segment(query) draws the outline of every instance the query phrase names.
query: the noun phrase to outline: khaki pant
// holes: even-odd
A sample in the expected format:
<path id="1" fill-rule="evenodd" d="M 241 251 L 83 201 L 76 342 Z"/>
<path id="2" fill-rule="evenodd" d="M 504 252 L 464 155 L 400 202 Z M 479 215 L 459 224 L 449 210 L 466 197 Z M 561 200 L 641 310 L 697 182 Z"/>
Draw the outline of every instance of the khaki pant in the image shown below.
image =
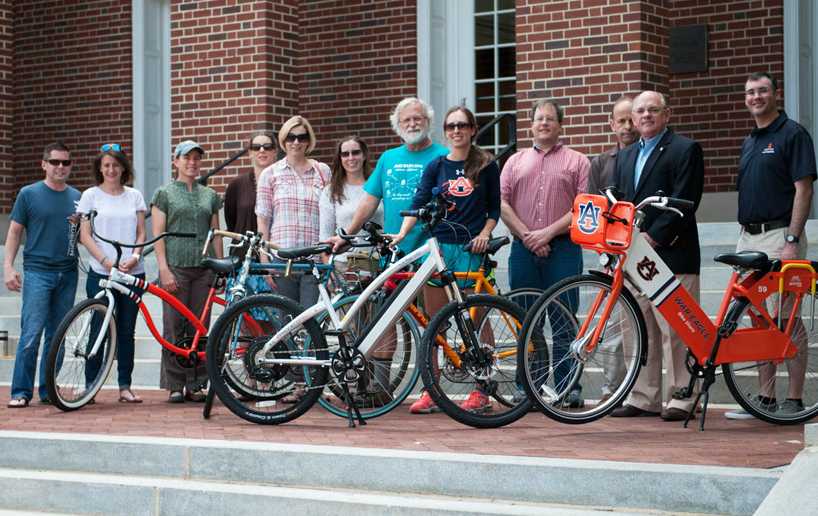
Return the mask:
<path id="1" fill-rule="evenodd" d="M 663 399 L 667 401 L 667 408 L 677 408 L 688 412 L 692 408 L 695 397 L 695 392 L 688 398 L 681 400 L 673 399 L 672 394 L 677 390 L 688 386 L 691 377 L 686 366 L 687 348 L 665 319 L 646 297 L 639 295 L 636 298 L 644 316 L 647 332 L 647 362 L 642 368 L 636 383 L 625 403 L 643 410 L 654 412 L 661 412 Z M 676 277 L 695 300 L 699 301 L 699 275 L 689 274 L 680 274 Z M 667 373 L 663 396 L 662 383 L 662 372 L 663 356 Z"/>
<path id="2" fill-rule="evenodd" d="M 787 398 L 796 399 L 802 399 L 807 363 L 807 351 L 808 335 L 799 314 L 794 314 L 797 319 L 793 328 L 793 341 L 798 349 L 798 353 L 793 359 L 784 361 L 788 372 Z M 779 259 L 786 243 L 787 228 L 780 228 L 755 235 L 751 235 L 742 229 L 737 246 L 737 251 L 758 251 L 763 252 L 771 259 Z M 772 398 L 776 397 L 775 385 L 777 368 L 775 364 L 770 363 L 759 366 L 760 395 Z M 793 297 L 785 295 L 781 304 L 782 320 L 790 319 L 794 301 Z M 767 298 L 767 310 L 775 319 L 778 314 L 778 293 Z M 796 259 L 805 259 L 808 244 L 805 232 L 800 237 Z"/>

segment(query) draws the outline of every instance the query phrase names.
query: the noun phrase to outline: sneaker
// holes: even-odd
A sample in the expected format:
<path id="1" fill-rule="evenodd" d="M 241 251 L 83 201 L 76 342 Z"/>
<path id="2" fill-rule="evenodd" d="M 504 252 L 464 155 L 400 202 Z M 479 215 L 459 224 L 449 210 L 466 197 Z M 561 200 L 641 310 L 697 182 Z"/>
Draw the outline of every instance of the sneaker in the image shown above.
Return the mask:
<path id="1" fill-rule="evenodd" d="M 415 414 L 428 414 L 440 412 L 440 408 L 436 404 L 428 393 L 428 392 L 424 390 L 421 395 L 421 397 L 410 406 L 410 413 Z"/>
<path id="2" fill-rule="evenodd" d="M 475 413 L 480 414 L 488 412 L 492 410 L 492 406 L 491 401 L 487 395 L 477 390 L 473 390 L 465 401 L 460 404 L 460 408 Z"/>
<path id="3" fill-rule="evenodd" d="M 754 416 L 742 408 L 725 412 L 725 418 L 732 420 L 745 420 L 754 419 Z M 755 402 L 759 407 L 759 408 L 768 412 L 774 412 L 778 410 L 778 405 L 775 399 L 768 402 L 761 400 L 760 397 L 756 397 Z"/>
<path id="4" fill-rule="evenodd" d="M 779 406 L 777 412 L 784 415 L 795 415 L 803 411 L 805 407 L 804 406 L 802 400 L 798 399 L 790 399 L 788 398 Z"/>
<path id="5" fill-rule="evenodd" d="M 584 401 L 579 390 L 572 390 L 565 399 L 561 405 L 565 408 L 577 409 L 584 408 Z"/>

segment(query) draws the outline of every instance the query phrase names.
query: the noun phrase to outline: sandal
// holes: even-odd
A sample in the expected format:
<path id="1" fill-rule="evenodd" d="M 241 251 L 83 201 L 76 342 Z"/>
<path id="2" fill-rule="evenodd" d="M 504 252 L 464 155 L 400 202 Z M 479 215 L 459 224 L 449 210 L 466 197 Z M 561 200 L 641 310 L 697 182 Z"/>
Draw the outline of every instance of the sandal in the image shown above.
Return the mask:
<path id="1" fill-rule="evenodd" d="M 136 404 L 144 402 L 143 400 L 129 389 L 120 390 L 119 403 L 132 403 Z"/>
<path id="2" fill-rule="evenodd" d="M 192 402 L 204 402 L 206 399 L 206 394 L 200 390 L 191 390 L 185 389 L 184 400 Z"/>
<path id="3" fill-rule="evenodd" d="M 171 403 L 184 403 L 184 396 L 182 392 L 180 391 L 171 391 L 169 395 L 168 402 Z"/>
<path id="4" fill-rule="evenodd" d="M 12 398 L 7 404 L 7 408 L 24 408 L 29 406 L 30 399 L 25 398 Z"/>

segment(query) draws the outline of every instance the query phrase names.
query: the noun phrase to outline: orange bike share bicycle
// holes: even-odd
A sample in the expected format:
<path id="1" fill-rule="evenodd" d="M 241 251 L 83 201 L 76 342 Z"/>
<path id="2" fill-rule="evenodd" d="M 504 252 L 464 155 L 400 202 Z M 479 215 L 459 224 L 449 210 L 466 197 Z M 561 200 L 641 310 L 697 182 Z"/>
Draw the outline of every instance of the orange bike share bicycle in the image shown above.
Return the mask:
<path id="1" fill-rule="evenodd" d="M 704 427 L 706 410 L 717 375 L 721 374 L 732 397 L 748 412 L 769 423 L 794 424 L 803 422 L 818 414 L 818 362 L 815 326 L 816 270 L 818 263 L 805 260 L 770 260 L 765 253 L 749 251 L 717 255 L 715 260 L 734 268 L 714 323 L 638 231 L 646 207 L 675 212 L 679 217 L 692 213 L 692 202 L 658 195 L 647 198 L 637 205 L 617 200 L 609 189 L 606 196 L 583 194 L 575 199 L 571 229 L 572 241 L 599 254 L 602 269 L 566 279 L 547 290 L 528 312 L 518 344 L 526 392 L 546 415 L 564 423 L 586 423 L 602 417 L 619 405 L 631 391 L 648 351 L 645 324 L 635 296 L 643 295 L 657 308 L 688 348 L 687 366 L 692 375 L 689 385 L 673 395 L 679 398 L 695 397 L 694 407 L 704 400 L 700 428 Z M 564 401 L 569 392 L 580 387 L 587 402 L 581 407 L 569 407 Z"/>

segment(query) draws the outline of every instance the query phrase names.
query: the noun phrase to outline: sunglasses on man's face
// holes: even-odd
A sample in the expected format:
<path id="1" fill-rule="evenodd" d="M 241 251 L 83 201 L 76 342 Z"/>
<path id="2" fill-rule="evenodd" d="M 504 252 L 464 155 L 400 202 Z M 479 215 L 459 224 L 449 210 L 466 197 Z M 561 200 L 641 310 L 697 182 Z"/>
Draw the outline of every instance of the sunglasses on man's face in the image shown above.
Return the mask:
<path id="1" fill-rule="evenodd" d="M 61 165 L 64 167 L 68 167 L 72 165 L 72 160 L 64 160 L 52 159 L 48 159 L 46 162 L 52 166 L 57 167 Z"/>
<path id="2" fill-rule="evenodd" d="M 101 146 L 100 150 L 102 151 L 100 152 L 121 152 L 122 148 L 120 144 L 116 143 L 108 143 L 110 144 L 105 144 Z"/>
<path id="3" fill-rule="evenodd" d="M 251 150 L 255 151 L 259 151 L 263 149 L 263 150 L 268 151 L 272 150 L 274 147 L 273 143 L 270 143 L 256 144 L 255 143 L 251 145 Z"/>
<path id="4" fill-rule="evenodd" d="M 291 143 L 298 141 L 303 142 L 301 143 L 306 143 L 310 141 L 310 137 L 308 133 L 298 134 L 290 133 L 286 136 L 285 141 Z"/>
<path id="5" fill-rule="evenodd" d="M 358 156 L 362 155 L 363 151 L 360 149 L 354 149 L 356 150 L 346 151 L 340 151 L 340 156 L 344 158 L 347 158 L 351 156 Z"/>

